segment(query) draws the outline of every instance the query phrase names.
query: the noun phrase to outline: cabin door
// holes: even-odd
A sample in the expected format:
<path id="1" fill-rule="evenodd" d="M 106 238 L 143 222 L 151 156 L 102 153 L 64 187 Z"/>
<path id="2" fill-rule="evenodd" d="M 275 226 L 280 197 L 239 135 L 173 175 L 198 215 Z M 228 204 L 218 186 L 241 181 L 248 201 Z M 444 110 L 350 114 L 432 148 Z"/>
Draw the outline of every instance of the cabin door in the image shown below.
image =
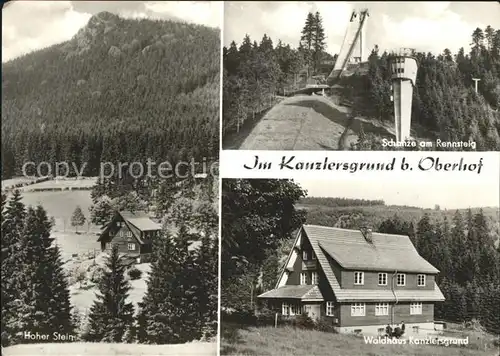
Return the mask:
<path id="1" fill-rule="evenodd" d="M 319 320 L 320 316 L 320 310 L 321 312 L 320 305 L 318 304 L 310 304 L 304 306 L 304 310 L 308 317 L 309 316 L 312 320 L 316 321 Z"/>

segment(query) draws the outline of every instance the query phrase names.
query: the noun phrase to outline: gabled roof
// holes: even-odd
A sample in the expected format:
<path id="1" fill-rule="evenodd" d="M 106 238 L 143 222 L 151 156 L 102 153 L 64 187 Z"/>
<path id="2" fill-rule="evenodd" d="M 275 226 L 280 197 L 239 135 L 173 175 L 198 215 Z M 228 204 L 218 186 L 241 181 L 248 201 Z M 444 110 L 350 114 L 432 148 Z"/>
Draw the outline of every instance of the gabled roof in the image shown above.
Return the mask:
<path id="1" fill-rule="evenodd" d="M 120 211 L 119 213 L 125 221 L 131 224 L 141 231 L 150 231 L 161 230 L 162 226 L 158 224 L 151 220 L 147 214 L 143 212 Z"/>
<path id="2" fill-rule="evenodd" d="M 440 272 L 419 255 L 408 236 L 372 233 L 371 243 L 367 241 L 361 231 L 311 225 L 303 225 L 297 236 L 296 245 L 303 234 L 307 237 L 316 256 L 318 262 L 338 302 L 361 301 L 441 301 L 445 299 L 436 283 L 434 290 L 394 290 L 383 290 L 345 289 L 341 288 L 328 259 L 332 258 L 344 269 L 368 270 L 379 271 L 435 274 Z M 279 280 L 276 289 L 258 296 L 262 298 L 269 298 L 269 295 L 279 295 L 283 289 L 290 286 L 279 286 Z M 286 272 L 287 261 L 280 277 L 280 280 Z M 292 253 L 289 254 L 288 261 L 292 257 Z"/>
<path id="3" fill-rule="evenodd" d="M 422 257 L 418 253 L 408 236 L 377 233 L 373 232 L 371 243 L 366 240 L 361 231 L 311 225 L 304 225 L 303 229 L 311 243 L 317 244 L 323 251 L 337 262 L 343 269 L 352 269 L 378 271 L 418 273 L 435 274 L 440 272 Z"/>
<path id="4" fill-rule="evenodd" d="M 317 285 L 287 285 L 264 293 L 258 296 L 260 298 L 266 298 L 271 299 L 275 298 L 284 299 L 297 299 L 311 301 L 322 301 L 324 300 L 320 290 Z"/>

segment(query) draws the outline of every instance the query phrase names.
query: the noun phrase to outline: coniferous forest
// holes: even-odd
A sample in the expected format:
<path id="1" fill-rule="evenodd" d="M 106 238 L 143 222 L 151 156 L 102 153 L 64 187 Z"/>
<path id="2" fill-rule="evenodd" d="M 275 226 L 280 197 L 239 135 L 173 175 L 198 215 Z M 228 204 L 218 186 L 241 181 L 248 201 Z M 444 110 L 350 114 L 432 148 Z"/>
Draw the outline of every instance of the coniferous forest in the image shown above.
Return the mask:
<path id="1" fill-rule="evenodd" d="M 71 302 L 69 290 L 68 274 L 58 248 L 51 236 L 53 224 L 42 206 L 33 207 L 24 205 L 21 192 L 15 189 L 9 199 L 2 193 L 2 242 L 1 246 L 2 256 L 2 286 L 1 337 L 2 347 L 29 342 L 24 336 L 24 332 L 39 333 L 43 335 L 72 335 L 70 341 L 112 342 L 117 343 L 174 344 L 184 343 L 202 338 L 209 339 L 217 334 L 218 260 L 218 215 L 213 207 L 215 196 L 207 197 L 209 204 L 202 204 L 194 211 L 185 210 L 176 233 L 169 232 L 167 225 L 155 241 L 151 261 L 151 271 L 146 281 L 147 291 L 137 311 L 129 300 L 131 288 L 130 283 L 125 277 L 125 273 L 130 267 L 116 248 L 107 256 L 103 272 L 97 282 L 98 288 L 87 320 L 82 320 L 82 316 Z M 188 248 L 194 240 L 200 244 L 194 248 Z M 178 214 L 174 212 L 167 216 L 167 221 Z M 193 186 L 185 186 L 186 190 L 193 192 Z M 206 185 L 202 194 L 208 194 Z"/>
<path id="2" fill-rule="evenodd" d="M 218 159 L 219 125 L 220 39 L 219 30 L 204 26 L 170 21 L 123 19 L 111 13 L 103 12 L 92 17 L 87 24 L 69 41 L 21 56 L 2 65 L 2 175 L 4 179 L 21 174 L 23 162 L 67 162 L 81 167 L 86 162 L 84 176 L 98 176 L 100 162 L 144 162 L 148 159 L 158 162 L 168 161 L 172 163 L 193 158 L 200 162 L 202 157 Z M 37 174 L 30 166 L 27 174 Z M 41 174 L 47 174 L 45 166 Z"/>
<path id="3" fill-rule="evenodd" d="M 487 25 L 485 29 L 477 28 L 469 38 L 463 38 L 464 47 L 455 53 L 444 47 L 442 53 L 414 53 L 419 63 L 416 87 L 413 93 L 412 116 L 412 128 L 419 137 L 449 141 L 476 141 L 476 151 L 500 150 L 500 115 L 498 111 L 500 104 L 500 30 Z M 223 137 L 239 131 L 244 122 L 251 120 L 276 103 L 275 96 L 306 85 L 305 78 L 325 78 L 332 69 L 336 55 L 327 53 L 322 15 L 309 13 L 302 30 L 300 43 L 287 44 L 278 39 L 272 39 L 265 34 L 262 39 L 252 39 L 247 34 L 239 45 L 234 41 L 223 49 L 224 76 L 223 113 Z M 394 109 L 391 100 L 391 86 L 387 52 L 381 52 L 375 43 L 370 56 L 367 73 L 358 73 L 342 78 L 338 83 L 343 89 L 334 94 L 352 103 L 352 114 L 392 123 Z M 384 149 L 374 134 L 362 132 L 355 149 Z M 475 93 L 473 78 L 481 78 Z M 463 49 L 472 42 L 470 52 Z"/>

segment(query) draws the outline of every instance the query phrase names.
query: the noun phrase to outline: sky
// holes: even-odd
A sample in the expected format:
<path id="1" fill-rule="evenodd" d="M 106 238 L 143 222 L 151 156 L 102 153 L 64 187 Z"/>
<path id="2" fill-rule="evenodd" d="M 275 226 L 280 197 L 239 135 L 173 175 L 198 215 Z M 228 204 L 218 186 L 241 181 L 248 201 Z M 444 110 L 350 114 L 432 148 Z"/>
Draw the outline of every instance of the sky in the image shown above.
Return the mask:
<path id="1" fill-rule="evenodd" d="M 366 43 L 370 51 L 376 44 L 383 50 L 392 50 L 404 47 L 426 52 L 441 53 L 447 47 L 454 53 L 461 47 L 469 48 L 472 32 L 476 27 L 484 28 L 489 25 L 496 29 L 500 29 L 500 3 L 494 1 L 489 2 L 337 2 L 323 1 L 325 2 L 226 2 L 224 10 L 224 45 L 228 46 L 233 40 L 239 44 L 247 32 L 253 40 L 260 41 L 264 33 L 271 37 L 276 44 L 279 39 L 295 48 L 298 44 L 301 32 L 308 12 L 320 12 L 327 37 L 327 51 L 332 55 L 338 53 L 353 9 L 368 9 L 370 14 L 366 24 Z"/>
<path id="2" fill-rule="evenodd" d="M 86 25 L 91 16 L 102 11 L 108 11 L 126 18 L 144 18 L 173 19 L 215 27 L 221 27 L 222 8 L 222 2 L 194 1 L 90 1 L 13 1 L 2 8 L 2 63 L 26 53 L 68 40 L 76 34 L 78 30 Z"/>
<path id="3" fill-rule="evenodd" d="M 294 179 L 302 188 L 308 191 L 308 196 L 323 197 L 333 197 L 376 200 L 384 200 L 387 205 L 403 205 L 427 208 L 434 208 L 437 204 L 442 209 L 460 209 L 480 207 L 499 207 L 500 189 L 498 183 L 490 186 L 484 185 L 478 186 L 477 182 L 464 183 L 464 181 L 421 181 L 417 183 L 393 180 L 383 182 L 376 180 L 370 181 L 348 180 L 306 180 Z"/>

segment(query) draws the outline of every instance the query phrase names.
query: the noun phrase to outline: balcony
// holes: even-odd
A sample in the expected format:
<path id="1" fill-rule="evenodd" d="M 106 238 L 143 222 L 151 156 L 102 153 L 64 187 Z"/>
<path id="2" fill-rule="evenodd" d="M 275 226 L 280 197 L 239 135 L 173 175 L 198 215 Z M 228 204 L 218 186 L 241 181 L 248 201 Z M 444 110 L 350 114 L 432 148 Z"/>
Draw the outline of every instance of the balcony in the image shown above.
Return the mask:
<path id="1" fill-rule="evenodd" d="M 317 270 L 317 260 L 303 260 L 302 263 L 302 270 Z"/>

